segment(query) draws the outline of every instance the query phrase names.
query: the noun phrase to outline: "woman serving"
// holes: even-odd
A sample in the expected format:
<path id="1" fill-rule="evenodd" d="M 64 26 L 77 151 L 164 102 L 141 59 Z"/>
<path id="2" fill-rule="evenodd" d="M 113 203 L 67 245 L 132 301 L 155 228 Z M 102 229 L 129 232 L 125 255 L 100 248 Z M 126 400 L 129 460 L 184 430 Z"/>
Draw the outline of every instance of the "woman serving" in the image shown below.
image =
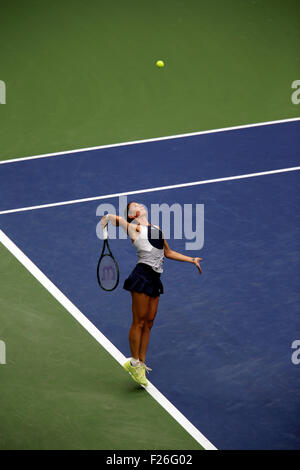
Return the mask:
<path id="1" fill-rule="evenodd" d="M 124 365 L 125 370 L 129 372 L 134 380 L 141 385 L 145 386 L 149 385 L 144 372 L 151 370 L 146 364 L 146 355 L 151 331 L 158 307 L 160 294 L 163 294 L 163 286 L 160 278 L 163 268 L 164 257 L 175 260 L 193 263 L 202 274 L 200 264 L 201 258 L 197 257 L 193 258 L 174 251 L 170 248 L 159 227 L 151 225 L 147 219 L 147 210 L 143 205 L 136 202 L 130 202 L 126 209 L 125 218 L 111 214 L 106 215 L 100 220 L 103 228 L 110 222 L 116 226 L 121 226 L 128 234 L 133 244 L 137 250 L 138 262 L 136 266 L 124 283 L 123 288 L 131 292 L 132 302 L 132 323 L 129 334 L 131 357 Z"/>

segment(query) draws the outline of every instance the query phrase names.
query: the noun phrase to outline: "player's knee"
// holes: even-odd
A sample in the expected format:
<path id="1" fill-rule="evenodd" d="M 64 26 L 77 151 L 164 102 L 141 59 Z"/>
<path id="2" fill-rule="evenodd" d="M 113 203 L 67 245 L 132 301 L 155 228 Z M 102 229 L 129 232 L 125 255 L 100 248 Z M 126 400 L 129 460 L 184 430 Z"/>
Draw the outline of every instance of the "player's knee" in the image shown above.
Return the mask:
<path id="1" fill-rule="evenodd" d="M 154 319 L 146 319 L 146 321 L 145 321 L 147 329 L 151 330 L 152 326 L 153 328 Z"/>
<path id="2" fill-rule="evenodd" d="M 143 329 L 145 325 L 145 318 L 136 318 L 138 319 L 134 319 L 133 324 L 135 326 L 139 328 Z"/>

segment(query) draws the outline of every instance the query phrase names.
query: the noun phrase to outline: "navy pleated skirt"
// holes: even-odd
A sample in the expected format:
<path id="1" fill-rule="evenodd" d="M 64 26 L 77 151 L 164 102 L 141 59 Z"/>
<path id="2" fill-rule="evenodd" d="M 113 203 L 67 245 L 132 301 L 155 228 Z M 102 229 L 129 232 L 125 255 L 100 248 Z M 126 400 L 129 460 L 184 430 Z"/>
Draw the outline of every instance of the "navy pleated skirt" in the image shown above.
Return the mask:
<path id="1" fill-rule="evenodd" d="M 160 279 L 160 273 L 155 272 L 149 265 L 142 263 L 138 263 L 127 279 L 124 282 L 123 289 L 130 291 L 134 291 L 140 293 L 144 293 L 151 297 L 156 297 L 163 293 L 163 285 Z"/>

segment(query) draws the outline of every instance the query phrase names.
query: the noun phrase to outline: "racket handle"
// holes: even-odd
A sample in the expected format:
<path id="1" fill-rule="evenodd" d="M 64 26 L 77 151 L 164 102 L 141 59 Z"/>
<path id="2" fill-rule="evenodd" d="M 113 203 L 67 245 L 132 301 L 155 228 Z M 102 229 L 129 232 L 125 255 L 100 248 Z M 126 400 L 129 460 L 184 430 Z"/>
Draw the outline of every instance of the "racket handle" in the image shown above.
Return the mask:
<path id="1" fill-rule="evenodd" d="M 107 224 L 103 229 L 103 238 L 105 241 L 108 237 L 108 231 Z"/>

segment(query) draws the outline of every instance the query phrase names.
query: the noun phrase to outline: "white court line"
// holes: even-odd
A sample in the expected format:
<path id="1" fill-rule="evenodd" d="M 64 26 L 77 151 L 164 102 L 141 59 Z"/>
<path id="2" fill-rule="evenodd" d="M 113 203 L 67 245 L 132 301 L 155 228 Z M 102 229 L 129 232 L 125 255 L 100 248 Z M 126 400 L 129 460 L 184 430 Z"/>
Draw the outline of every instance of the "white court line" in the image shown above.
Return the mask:
<path id="1" fill-rule="evenodd" d="M 105 145 L 83 148 L 70 150 L 38 155 L 18 158 L 0 161 L 0 165 L 5 164 L 13 163 L 35 159 L 50 157 L 55 156 L 80 153 L 80 152 L 96 150 L 115 147 L 146 143 L 151 142 L 162 141 L 160 140 L 176 139 L 206 134 L 230 131 L 232 130 L 236 130 L 262 126 L 298 121 L 300 120 L 300 118 L 290 118 L 286 119 L 256 123 L 222 128 L 209 130 L 200 131 L 189 133 L 146 139 Z"/>
<path id="2" fill-rule="evenodd" d="M 95 326 L 49 279 L 16 245 L 1 229 L 0 232 L 0 241 L 16 258 L 48 291 L 98 342 L 102 347 L 106 349 L 115 360 L 122 366 L 126 360 L 125 356 L 98 330 Z M 171 402 L 153 385 L 149 381 L 149 385 L 145 390 L 183 427 L 205 450 L 217 450 L 217 449 Z"/>
<path id="3" fill-rule="evenodd" d="M 39 205 L 12 209 L 0 211 L 0 215 L 19 212 L 42 209 L 53 207 L 94 201 L 98 200 L 130 195 L 141 194 L 151 192 L 174 189 L 221 182 L 228 181 L 238 180 L 242 179 L 268 175 L 288 172 L 300 170 L 300 166 L 296 167 L 285 168 L 241 175 L 204 180 L 187 183 L 178 184 L 131 191 L 124 192 L 86 198 Z"/>

